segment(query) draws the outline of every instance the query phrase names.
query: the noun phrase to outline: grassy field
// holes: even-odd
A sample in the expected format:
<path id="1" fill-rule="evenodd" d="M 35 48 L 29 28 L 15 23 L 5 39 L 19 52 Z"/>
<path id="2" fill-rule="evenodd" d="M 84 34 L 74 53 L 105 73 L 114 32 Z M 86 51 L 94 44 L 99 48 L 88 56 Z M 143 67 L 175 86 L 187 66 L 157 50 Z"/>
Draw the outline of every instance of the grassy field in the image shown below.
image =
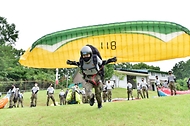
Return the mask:
<path id="1" fill-rule="evenodd" d="M 6 126 L 4 125 L 15 126 L 145 126 L 188 126 L 190 120 L 189 116 L 190 108 L 189 110 L 190 99 L 190 95 L 180 95 L 168 97 L 155 97 L 157 92 L 149 91 L 150 97 L 149 99 L 136 100 L 113 102 L 109 102 L 103 103 L 103 109 L 97 109 L 97 104 L 91 107 L 87 104 L 70 105 L 58 106 L 46 106 L 46 91 L 39 91 L 38 98 L 38 103 L 37 107 L 33 108 L 29 108 L 30 101 L 30 97 L 31 93 L 28 92 L 24 93 L 24 108 L 15 108 L 11 109 L 5 108 L 0 110 L 0 126 Z M 113 90 L 113 98 L 126 98 L 126 93 L 125 89 L 117 88 Z M 56 90 L 55 98 L 58 102 L 58 96 L 59 90 Z M 134 89 L 134 95 L 136 95 L 136 91 Z"/>

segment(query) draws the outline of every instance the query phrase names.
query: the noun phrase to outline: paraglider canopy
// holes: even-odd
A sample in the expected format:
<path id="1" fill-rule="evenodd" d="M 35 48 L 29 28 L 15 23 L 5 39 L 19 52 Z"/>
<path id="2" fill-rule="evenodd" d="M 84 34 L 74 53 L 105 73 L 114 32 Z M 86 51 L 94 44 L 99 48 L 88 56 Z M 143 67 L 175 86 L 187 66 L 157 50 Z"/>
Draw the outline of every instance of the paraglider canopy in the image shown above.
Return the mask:
<path id="1" fill-rule="evenodd" d="M 176 23 L 171 22 L 159 21 L 131 21 L 127 22 L 122 22 L 106 24 L 82 27 L 65 30 L 56 32 L 46 35 L 42 37 L 32 44 L 32 45 L 21 57 L 19 61 L 21 65 L 30 67 L 39 68 L 65 68 L 76 67 L 71 65 L 67 65 L 66 62 L 69 59 L 74 61 L 78 61 L 80 56 L 80 51 L 83 46 L 90 44 L 96 47 L 99 51 L 103 59 L 107 59 L 113 57 L 117 57 L 117 63 L 130 62 L 150 62 L 170 59 L 179 58 L 190 56 L 190 31 L 186 28 Z"/>

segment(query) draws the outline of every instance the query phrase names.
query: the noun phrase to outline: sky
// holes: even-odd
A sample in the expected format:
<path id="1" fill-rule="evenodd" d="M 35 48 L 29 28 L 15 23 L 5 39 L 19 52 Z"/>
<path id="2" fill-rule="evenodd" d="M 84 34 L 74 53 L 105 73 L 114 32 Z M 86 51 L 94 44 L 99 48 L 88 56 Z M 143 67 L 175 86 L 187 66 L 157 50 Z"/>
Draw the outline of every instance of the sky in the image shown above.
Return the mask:
<path id="1" fill-rule="evenodd" d="M 125 0 L 29 0 L 2 0 L 0 3 L 0 16 L 7 18 L 8 24 L 14 23 L 16 26 L 16 30 L 19 30 L 19 38 L 16 43 L 16 48 L 25 50 L 29 48 L 36 40 L 47 34 L 58 31 L 77 27 L 109 23 L 130 21 L 145 20 L 168 21 L 177 23 L 189 29 L 190 29 L 189 6 L 189 0 Z M 182 58 L 168 60 L 155 62 L 150 62 L 145 64 L 161 67 L 161 71 L 168 71 L 172 69 L 174 65 L 180 61 L 187 61 L 190 57 L 186 57 Z"/>

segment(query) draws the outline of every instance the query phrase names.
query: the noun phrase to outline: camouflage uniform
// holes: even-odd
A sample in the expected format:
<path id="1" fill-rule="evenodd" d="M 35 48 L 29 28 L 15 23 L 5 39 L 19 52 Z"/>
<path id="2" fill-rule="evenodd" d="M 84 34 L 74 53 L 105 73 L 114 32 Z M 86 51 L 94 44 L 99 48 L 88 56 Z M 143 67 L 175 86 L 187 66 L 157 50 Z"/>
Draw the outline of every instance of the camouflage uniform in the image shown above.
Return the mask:
<path id="1" fill-rule="evenodd" d="M 147 98 L 145 97 L 149 98 L 148 93 L 148 85 L 145 81 L 144 83 L 144 78 L 142 78 L 142 83 L 141 81 L 140 85 L 142 88 L 142 89 L 143 98 Z"/>
<path id="2" fill-rule="evenodd" d="M 23 93 L 19 92 L 18 99 L 18 100 L 17 106 L 18 108 L 20 103 L 22 108 L 23 106 Z"/>
<path id="3" fill-rule="evenodd" d="M 38 84 L 36 82 L 35 85 L 32 89 L 31 99 L 31 103 L 30 107 L 36 107 L 37 103 L 37 94 L 39 90 Z"/>
<path id="4" fill-rule="evenodd" d="M 59 92 L 60 105 L 65 105 L 66 102 L 64 101 L 66 100 L 65 97 L 65 93 L 62 89 L 60 93 Z"/>
<path id="5" fill-rule="evenodd" d="M 80 92 L 82 95 L 82 103 L 88 103 L 88 100 L 86 95 L 85 88 L 83 88 Z"/>
<path id="6" fill-rule="evenodd" d="M 17 88 L 13 85 L 12 84 L 12 89 L 10 89 L 10 93 L 9 104 L 9 108 L 13 108 L 13 100 L 15 95 L 16 89 Z"/>
<path id="7" fill-rule="evenodd" d="M 170 88 L 171 94 L 172 96 L 173 94 L 176 95 L 176 91 L 175 82 L 176 79 L 174 75 L 173 75 L 171 71 L 169 71 L 168 81 L 169 83 L 168 87 Z"/>
<path id="8" fill-rule="evenodd" d="M 106 85 L 107 85 L 107 93 L 108 101 L 111 102 L 112 98 L 112 89 L 114 89 L 114 86 L 109 80 Z"/>
<path id="9" fill-rule="evenodd" d="M 141 87 L 138 82 L 137 87 L 137 99 L 139 99 L 139 94 L 141 97 L 142 99 L 143 97 L 141 89 Z"/>
<path id="10" fill-rule="evenodd" d="M 106 102 L 107 100 L 107 85 L 103 84 L 103 101 Z"/>
<path id="11" fill-rule="evenodd" d="M 169 82 L 169 86 L 171 93 L 171 95 L 176 95 L 176 87 L 174 82 L 172 81 Z"/>
<path id="12" fill-rule="evenodd" d="M 51 83 L 50 87 L 47 88 L 47 106 L 49 106 L 49 100 L 50 98 L 53 102 L 54 106 L 56 106 L 55 100 L 54 97 L 54 87 L 53 89 L 52 85 Z"/>
<path id="13" fill-rule="evenodd" d="M 102 84 L 101 77 L 98 75 L 94 75 L 96 76 L 88 76 L 84 79 L 87 80 L 92 80 L 97 83 L 96 84 L 96 85 L 91 83 L 87 81 L 84 85 L 87 98 L 87 99 L 91 100 L 95 98 L 94 97 L 96 96 L 96 99 L 98 103 L 98 104 L 102 104 L 102 99 L 101 95 L 102 89 Z M 95 90 L 95 94 L 94 96 L 94 92 L 93 94 L 92 91 L 93 87 Z"/>
<path id="14" fill-rule="evenodd" d="M 133 97 L 132 90 L 133 92 L 132 85 L 132 84 L 128 82 L 127 85 L 127 91 L 128 101 L 131 96 L 132 99 L 133 101 Z"/>

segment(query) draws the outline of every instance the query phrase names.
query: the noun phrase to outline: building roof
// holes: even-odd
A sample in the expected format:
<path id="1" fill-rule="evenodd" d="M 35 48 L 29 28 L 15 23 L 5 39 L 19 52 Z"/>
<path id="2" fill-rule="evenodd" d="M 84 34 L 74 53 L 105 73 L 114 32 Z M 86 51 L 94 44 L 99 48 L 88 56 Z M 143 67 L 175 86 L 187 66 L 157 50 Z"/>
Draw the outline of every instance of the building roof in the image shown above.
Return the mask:
<path id="1" fill-rule="evenodd" d="M 116 70 L 120 73 L 123 73 L 128 75 L 139 76 L 148 76 L 148 71 L 144 70 L 139 70 L 125 69 L 118 69 Z"/>
<path id="2" fill-rule="evenodd" d="M 148 75 L 148 72 L 163 73 L 166 74 L 169 72 L 160 71 L 158 70 L 146 69 L 119 69 L 117 70 L 124 71 L 132 72 L 141 73 L 147 73 Z"/>
<path id="3" fill-rule="evenodd" d="M 167 72 L 160 71 L 156 70 L 146 69 L 117 69 L 118 72 L 123 73 L 130 75 L 135 75 L 144 76 L 148 76 L 148 73 L 151 72 L 160 73 L 167 74 Z"/>
<path id="4" fill-rule="evenodd" d="M 131 72 L 140 73 L 148 74 L 148 70 L 146 69 L 119 69 L 119 71 Z"/>

